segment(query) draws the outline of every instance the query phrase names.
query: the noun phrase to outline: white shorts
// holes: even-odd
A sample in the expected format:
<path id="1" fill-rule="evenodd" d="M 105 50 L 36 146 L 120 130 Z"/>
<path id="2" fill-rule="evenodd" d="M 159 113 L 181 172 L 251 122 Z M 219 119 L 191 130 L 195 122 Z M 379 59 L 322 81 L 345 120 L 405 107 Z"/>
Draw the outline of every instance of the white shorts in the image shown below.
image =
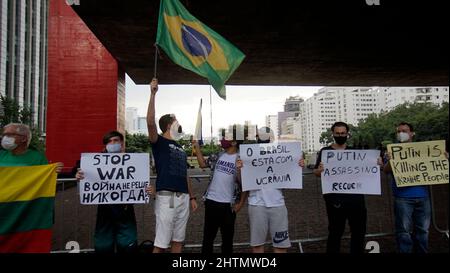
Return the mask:
<path id="1" fill-rule="evenodd" d="M 172 196 L 161 195 L 157 193 L 156 195 L 154 207 L 155 211 L 156 221 L 155 237 L 154 246 L 165 249 L 170 247 L 171 242 L 183 242 L 185 239 L 185 235 L 186 227 L 189 216 L 189 194 L 183 193 L 178 196 L 175 192 Z M 172 203 L 173 207 L 171 207 L 171 200 L 173 197 Z"/>
<path id="2" fill-rule="evenodd" d="M 267 233 L 270 232 L 273 247 L 282 248 L 289 248 L 291 245 L 288 230 L 288 215 L 286 206 L 273 207 L 269 207 L 249 205 L 248 207 L 250 227 L 250 245 L 253 247 L 264 245 L 267 237 Z"/>

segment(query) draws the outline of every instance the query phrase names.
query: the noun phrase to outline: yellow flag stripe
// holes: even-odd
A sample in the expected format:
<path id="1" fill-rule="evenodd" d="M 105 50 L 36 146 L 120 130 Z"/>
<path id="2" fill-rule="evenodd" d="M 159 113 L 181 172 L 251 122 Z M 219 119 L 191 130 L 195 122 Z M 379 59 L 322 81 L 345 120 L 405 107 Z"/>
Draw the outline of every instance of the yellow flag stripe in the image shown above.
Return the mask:
<path id="1" fill-rule="evenodd" d="M 32 200 L 43 197 L 54 197 L 56 189 L 56 164 L 49 165 L 30 166 L 22 167 L 0 167 L 0 203 Z"/>

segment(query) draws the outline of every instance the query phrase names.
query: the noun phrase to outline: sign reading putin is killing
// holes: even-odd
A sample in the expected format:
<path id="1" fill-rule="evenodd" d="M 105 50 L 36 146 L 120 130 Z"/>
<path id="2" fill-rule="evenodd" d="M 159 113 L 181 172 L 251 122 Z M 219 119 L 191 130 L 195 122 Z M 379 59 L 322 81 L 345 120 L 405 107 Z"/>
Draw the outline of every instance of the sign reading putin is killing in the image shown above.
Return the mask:
<path id="1" fill-rule="evenodd" d="M 266 144 L 250 144 L 240 145 L 240 159 L 242 160 L 243 166 L 241 170 L 243 191 L 264 189 L 265 188 L 275 188 L 302 189 L 302 169 L 298 164 L 302 155 L 300 142 L 292 142 L 284 143 L 278 142 Z"/>
<path id="2" fill-rule="evenodd" d="M 332 193 L 363 194 L 381 195 L 380 175 L 380 166 L 376 163 L 380 155 L 380 151 L 376 150 L 322 150 L 321 156 L 324 168 L 324 170 L 321 175 L 322 190 L 323 194 Z"/>
<path id="3" fill-rule="evenodd" d="M 81 156 L 81 168 L 84 173 L 84 179 L 80 181 L 79 187 L 80 191 L 80 200 L 81 204 L 125 204 L 148 203 L 149 197 L 145 190 L 149 184 L 150 173 L 149 166 L 149 153 L 83 153 Z"/>
<path id="4" fill-rule="evenodd" d="M 445 140 L 441 140 L 437 141 L 417 142 L 407 143 L 391 144 L 386 146 L 391 158 L 389 162 L 397 185 L 399 187 L 441 184 L 449 183 L 449 162 L 445 155 Z"/>

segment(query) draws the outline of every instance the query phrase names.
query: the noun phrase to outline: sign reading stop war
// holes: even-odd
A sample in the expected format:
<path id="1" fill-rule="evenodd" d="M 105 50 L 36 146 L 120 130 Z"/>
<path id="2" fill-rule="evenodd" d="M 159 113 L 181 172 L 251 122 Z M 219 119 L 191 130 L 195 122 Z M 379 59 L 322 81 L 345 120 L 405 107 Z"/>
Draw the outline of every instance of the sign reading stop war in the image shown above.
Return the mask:
<path id="1" fill-rule="evenodd" d="M 265 188 L 281 188 L 302 189 L 302 169 L 298 164 L 302 154 L 300 142 L 291 142 L 287 143 L 253 144 L 240 145 L 240 158 L 244 164 L 241 170 L 243 191 L 253 190 L 257 190 Z"/>
<path id="2" fill-rule="evenodd" d="M 149 153 L 83 153 L 81 156 L 81 168 L 84 173 L 84 179 L 80 181 L 80 200 L 81 204 L 123 204 L 148 203 L 149 197 L 145 190 L 149 183 Z"/>
<path id="3" fill-rule="evenodd" d="M 363 194 L 381 195 L 380 174 L 380 166 L 376 163 L 381 153 L 377 150 L 322 150 L 322 161 L 324 166 L 324 170 L 321 175 L 322 190 L 323 194 L 332 193 Z"/>
<path id="4" fill-rule="evenodd" d="M 445 155 L 445 140 L 441 140 L 437 141 L 417 142 L 409 143 L 391 144 L 386 147 L 391 156 L 390 163 L 396 183 L 398 187 L 440 184 L 449 183 L 449 162 Z"/>

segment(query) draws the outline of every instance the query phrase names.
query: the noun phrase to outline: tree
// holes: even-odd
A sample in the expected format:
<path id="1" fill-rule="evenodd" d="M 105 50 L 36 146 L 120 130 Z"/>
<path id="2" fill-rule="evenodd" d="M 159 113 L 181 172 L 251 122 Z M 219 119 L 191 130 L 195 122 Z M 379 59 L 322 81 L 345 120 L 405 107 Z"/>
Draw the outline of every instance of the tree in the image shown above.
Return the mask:
<path id="1" fill-rule="evenodd" d="M 202 152 L 204 156 L 208 156 L 212 154 L 217 153 L 220 151 L 221 151 L 221 147 L 219 145 L 212 143 L 206 143 L 208 144 L 204 144 L 201 148 Z"/>
<path id="2" fill-rule="evenodd" d="M 151 149 L 148 136 L 147 136 L 143 134 L 130 134 L 126 131 L 126 142 L 125 140 L 126 147 L 126 151 L 132 153 L 150 153 Z"/>
<path id="3" fill-rule="evenodd" d="M 395 128 L 401 122 L 407 122 L 413 125 L 415 133 L 415 141 L 444 140 L 448 142 L 449 132 L 449 103 L 445 102 L 440 106 L 430 103 L 405 103 L 396 107 L 395 109 L 389 112 L 383 112 L 379 114 L 371 114 L 364 120 L 359 123 L 357 127 L 349 125 L 351 136 L 348 141 L 349 146 L 357 148 L 384 149 L 386 145 L 397 141 Z M 322 133 L 320 137 L 320 142 L 324 145 L 328 145 L 334 141 L 330 129 Z"/>
<path id="4" fill-rule="evenodd" d="M 325 130 L 327 131 L 322 132 L 320 137 L 319 141 L 322 145 L 327 146 L 334 142 L 334 141 L 331 130 L 329 129 Z"/>
<path id="5" fill-rule="evenodd" d="M 8 97 L 0 96 L 0 128 L 2 128 L 6 125 L 10 123 L 20 123 L 25 124 L 29 126 L 32 134 L 32 138 L 29 147 L 37 150 L 41 152 L 45 152 L 45 142 L 42 136 L 41 130 L 34 124 L 32 119 L 33 113 L 30 108 L 26 104 L 22 107 L 13 99 Z"/>
<path id="6" fill-rule="evenodd" d="M 192 142 L 193 135 L 187 135 L 178 141 L 178 143 L 183 149 L 186 153 L 187 155 L 191 155 L 192 151 L 192 145 L 191 140 Z"/>
<path id="7" fill-rule="evenodd" d="M 361 140 L 371 148 L 379 148 L 384 147 L 389 143 L 393 143 L 397 141 L 395 127 L 401 122 L 407 122 L 413 125 L 415 133 L 415 141 L 442 140 L 448 140 L 449 103 L 444 103 L 440 106 L 430 103 L 406 103 L 396 107 L 395 109 L 389 112 L 378 114 L 371 114 L 363 121 L 359 125 L 353 135 L 353 137 Z"/>

